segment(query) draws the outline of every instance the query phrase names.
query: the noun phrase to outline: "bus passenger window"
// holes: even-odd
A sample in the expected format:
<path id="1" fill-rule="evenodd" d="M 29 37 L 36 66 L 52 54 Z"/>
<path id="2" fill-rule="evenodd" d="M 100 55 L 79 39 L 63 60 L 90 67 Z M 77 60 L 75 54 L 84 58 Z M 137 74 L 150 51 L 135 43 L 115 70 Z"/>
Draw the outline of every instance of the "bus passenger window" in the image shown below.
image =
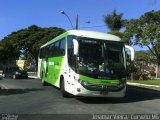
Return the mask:
<path id="1" fill-rule="evenodd" d="M 65 54 L 65 39 L 62 39 L 60 43 L 60 56 L 64 56 Z"/>
<path id="2" fill-rule="evenodd" d="M 68 62 L 70 66 L 73 70 L 76 70 L 76 57 L 73 53 L 73 36 L 69 36 L 68 38 L 67 36 L 67 40 L 68 52 Z"/>

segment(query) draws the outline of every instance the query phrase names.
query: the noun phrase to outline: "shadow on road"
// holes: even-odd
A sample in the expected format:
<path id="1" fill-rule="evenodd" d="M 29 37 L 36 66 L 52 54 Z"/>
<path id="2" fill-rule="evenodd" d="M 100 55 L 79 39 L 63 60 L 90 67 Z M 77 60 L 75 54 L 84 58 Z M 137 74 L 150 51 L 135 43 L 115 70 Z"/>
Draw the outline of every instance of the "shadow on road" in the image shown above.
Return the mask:
<path id="1" fill-rule="evenodd" d="M 133 86 L 127 86 L 127 90 L 126 95 L 124 98 L 106 98 L 90 97 L 78 98 L 76 99 L 84 103 L 91 104 L 97 104 L 112 103 L 112 104 L 127 103 L 138 102 L 143 101 L 156 99 L 160 99 L 160 91 L 148 89 L 146 88 L 137 87 Z"/>
<path id="2" fill-rule="evenodd" d="M 45 89 L 36 89 L 32 88 L 34 89 L 7 89 L 9 90 L 5 89 L 0 89 L 0 96 L 3 95 L 12 95 L 19 94 L 23 94 L 31 92 L 35 92 L 33 91 L 37 92 L 35 91 L 41 91 Z"/>

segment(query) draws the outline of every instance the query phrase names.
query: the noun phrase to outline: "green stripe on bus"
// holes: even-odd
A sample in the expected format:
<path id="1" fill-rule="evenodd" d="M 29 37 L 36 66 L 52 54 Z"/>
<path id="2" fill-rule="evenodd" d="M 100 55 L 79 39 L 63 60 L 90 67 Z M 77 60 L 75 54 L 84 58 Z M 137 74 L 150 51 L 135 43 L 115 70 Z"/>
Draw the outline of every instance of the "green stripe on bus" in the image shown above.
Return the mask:
<path id="1" fill-rule="evenodd" d="M 115 86 L 121 83 L 121 81 L 119 80 L 108 80 L 100 79 L 96 79 L 89 77 L 81 75 L 80 76 L 80 80 L 82 80 L 89 83 L 97 85 L 101 85 L 114 86 L 115 84 Z"/>

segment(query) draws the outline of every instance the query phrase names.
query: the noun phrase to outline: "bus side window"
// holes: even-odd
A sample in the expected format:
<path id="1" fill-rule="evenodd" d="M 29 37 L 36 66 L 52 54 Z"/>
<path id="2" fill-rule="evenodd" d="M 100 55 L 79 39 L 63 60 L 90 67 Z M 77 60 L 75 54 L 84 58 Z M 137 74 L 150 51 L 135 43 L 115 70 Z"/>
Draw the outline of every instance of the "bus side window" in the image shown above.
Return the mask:
<path id="1" fill-rule="evenodd" d="M 60 55 L 59 54 L 60 49 L 59 51 L 60 47 L 60 42 L 58 40 L 55 44 L 54 51 L 53 51 L 55 54 L 54 53 L 55 57 Z"/>
<path id="2" fill-rule="evenodd" d="M 53 57 L 54 57 L 54 48 L 55 44 L 53 42 L 50 46 L 50 56 Z"/>
<path id="3" fill-rule="evenodd" d="M 60 43 L 60 56 L 64 56 L 65 54 L 65 39 L 62 39 Z"/>
<path id="4" fill-rule="evenodd" d="M 76 69 L 76 63 L 75 65 L 76 60 L 74 55 L 73 52 L 73 48 L 74 50 L 73 45 L 73 36 L 69 36 L 68 38 L 67 36 L 67 43 L 68 49 L 67 47 L 68 51 L 68 62 L 71 68 L 74 70 Z"/>
<path id="5" fill-rule="evenodd" d="M 50 44 L 48 47 L 48 54 L 47 52 L 48 56 L 49 57 L 53 57 L 53 50 L 52 50 L 54 46 L 54 44 Z"/>
<path id="6" fill-rule="evenodd" d="M 50 57 L 49 52 L 49 46 L 46 46 L 45 49 L 45 58 L 46 58 Z"/>

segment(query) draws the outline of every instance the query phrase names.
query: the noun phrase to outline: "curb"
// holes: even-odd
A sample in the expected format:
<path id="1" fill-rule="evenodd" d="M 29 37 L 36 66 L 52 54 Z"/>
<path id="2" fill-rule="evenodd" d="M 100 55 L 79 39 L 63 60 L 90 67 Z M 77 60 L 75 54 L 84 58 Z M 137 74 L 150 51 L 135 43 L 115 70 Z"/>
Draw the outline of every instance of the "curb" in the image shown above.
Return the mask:
<path id="1" fill-rule="evenodd" d="M 28 76 L 28 78 L 32 78 L 37 79 L 39 77 L 35 76 Z"/>
<path id="2" fill-rule="evenodd" d="M 129 85 L 142 86 L 147 87 L 151 87 L 160 88 L 160 86 L 156 85 L 149 85 L 145 84 L 135 83 L 127 82 L 128 86 Z"/>
<path id="3" fill-rule="evenodd" d="M 144 84 L 134 83 L 127 82 L 127 85 L 131 85 L 132 86 L 146 89 L 155 90 L 159 92 L 160 90 L 160 86 L 154 85 L 148 85 Z M 158 94 L 159 94 L 159 93 L 158 92 Z"/>

